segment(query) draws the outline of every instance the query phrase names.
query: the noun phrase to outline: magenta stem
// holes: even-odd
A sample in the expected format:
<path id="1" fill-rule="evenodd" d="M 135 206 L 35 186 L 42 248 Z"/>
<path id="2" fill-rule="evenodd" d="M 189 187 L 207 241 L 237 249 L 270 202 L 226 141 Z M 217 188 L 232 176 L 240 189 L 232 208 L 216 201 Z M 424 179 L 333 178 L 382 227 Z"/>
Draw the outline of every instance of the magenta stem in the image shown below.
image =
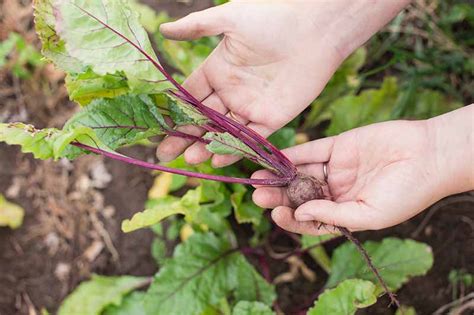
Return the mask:
<path id="1" fill-rule="evenodd" d="M 71 144 L 82 149 L 116 160 L 133 165 L 139 166 L 144 168 L 166 172 L 184 176 L 229 183 L 264 186 L 286 186 L 291 179 L 287 178 L 265 179 L 255 179 L 231 177 L 218 175 L 206 174 L 163 166 L 135 159 L 130 157 L 100 149 L 76 142 L 72 142 Z"/>

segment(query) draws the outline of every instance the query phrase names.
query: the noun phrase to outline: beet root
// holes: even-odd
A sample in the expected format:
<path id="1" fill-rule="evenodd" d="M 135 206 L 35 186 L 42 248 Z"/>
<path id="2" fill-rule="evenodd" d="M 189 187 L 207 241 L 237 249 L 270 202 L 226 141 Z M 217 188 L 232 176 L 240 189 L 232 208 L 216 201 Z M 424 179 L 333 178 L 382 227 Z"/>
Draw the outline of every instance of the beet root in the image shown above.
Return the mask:
<path id="1" fill-rule="evenodd" d="M 287 193 L 289 198 L 291 202 L 294 207 L 298 207 L 303 204 L 311 200 L 322 199 L 326 199 L 322 187 L 327 184 L 320 181 L 314 177 L 302 174 L 298 174 L 296 178 L 291 181 L 287 188 Z"/>

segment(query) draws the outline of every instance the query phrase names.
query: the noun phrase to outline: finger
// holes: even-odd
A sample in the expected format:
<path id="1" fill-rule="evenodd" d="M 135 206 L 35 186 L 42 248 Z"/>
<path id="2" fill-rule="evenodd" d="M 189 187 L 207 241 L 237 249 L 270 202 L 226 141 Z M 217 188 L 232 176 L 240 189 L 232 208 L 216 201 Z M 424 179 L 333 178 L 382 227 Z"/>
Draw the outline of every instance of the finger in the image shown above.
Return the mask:
<path id="1" fill-rule="evenodd" d="M 198 143 L 196 142 L 187 148 L 184 153 L 185 159 L 187 163 L 192 164 L 198 164 L 203 162 L 209 159 L 213 154 L 206 149 L 206 144 L 202 143 Z M 206 99 L 203 104 L 223 114 L 228 110 L 224 105 L 217 93 L 214 93 Z M 203 129 L 200 135 L 205 134 Z"/>
<path id="2" fill-rule="evenodd" d="M 377 211 L 361 201 L 353 201 L 338 203 L 327 200 L 312 200 L 302 205 L 295 210 L 295 219 L 300 222 L 318 221 L 327 224 L 334 226 L 342 226 L 354 230 L 379 229 L 385 227 L 381 222 L 382 218 L 377 215 Z"/>
<path id="3" fill-rule="evenodd" d="M 329 161 L 334 143 L 334 137 L 325 138 L 309 142 L 289 148 L 282 151 L 295 165 L 303 164 L 316 163 L 321 163 Z"/>
<path id="4" fill-rule="evenodd" d="M 182 154 L 187 147 L 193 143 L 193 140 L 183 138 L 179 137 L 172 136 L 164 138 L 158 146 L 156 155 L 159 160 L 163 162 L 168 162 L 173 160 L 177 157 Z M 194 126 L 181 126 L 176 129 L 179 131 L 190 135 L 199 136 L 203 133 L 202 129 Z"/>
<path id="5" fill-rule="evenodd" d="M 242 156 L 236 155 L 231 155 L 229 154 L 225 155 L 221 155 L 215 154 L 212 158 L 212 165 L 214 168 L 218 168 L 227 166 L 232 164 L 236 162 L 242 158 Z M 237 114 L 235 114 L 230 111 L 225 116 L 233 120 L 239 123 L 239 124 L 246 125 L 248 122 L 248 120 L 241 116 Z"/>
<path id="6" fill-rule="evenodd" d="M 258 205 L 263 208 L 273 208 L 284 205 L 289 207 L 290 203 L 286 192 L 286 188 L 258 186 L 257 186 L 254 192 L 252 197 L 254 202 Z M 261 170 L 254 173 L 251 177 L 253 179 L 264 179 L 277 178 L 276 175 L 267 170 Z"/>
<path id="7" fill-rule="evenodd" d="M 197 99 L 203 102 L 214 92 L 205 71 L 206 64 L 207 60 L 197 68 L 197 69 L 193 71 L 189 77 L 184 81 L 183 86 L 187 91 Z"/>
<path id="8" fill-rule="evenodd" d="M 290 206 L 291 202 L 289 201 L 287 193 L 285 188 L 271 187 L 262 187 L 257 189 L 253 193 L 252 198 L 255 204 L 263 208 L 274 208 L 280 206 Z"/>
<path id="9" fill-rule="evenodd" d="M 192 40 L 207 36 L 212 36 L 221 34 L 226 32 L 232 27 L 232 16 L 229 12 L 230 4 L 210 8 L 202 11 L 192 13 L 176 21 L 162 24 L 160 27 L 160 31 L 166 38 L 174 40 Z"/>
<path id="10" fill-rule="evenodd" d="M 299 172 L 310 175 L 322 181 L 325 181 L 323 167 L 323 163 L 314 163 L 310 164 L 296 165 Z"/>
<path id="11" fill-rule="evenodd" d="M 159 145 L 157 151 L 157 156 L 159 160 L 165 162 L 170 161 L 174 159 L 185 151 L 193 142 L 192 140 L 175 137 L 166 137 Z M 221 112 L 225 111 L 225 108 L 220 100 L 217 95 L 213 93 L 202 102 L 209 107 Z M 181 126 L 176 129 L 179 131 L 196 136 L 201 136 L 205 131 L 201 128 L 194 126 Z M 205 150 L 194 153 L 197 155 L 204 154 L 208 151 Z"/>
<path id="12" fill-rule="evenodd" d="M 265 169 L 262 170 L 259 170 L 253 173 L 251 176 L 252 179 L 272 179 L 277 178 L 279 177 L 270 171 Z M 264 186 L 253 185 L 253 187 L 258 188 L 262 187 Z"/>
<path id="13" fill-rule="evenodd" d="M 217 168 L 220 167 L 224 167 L 230 165 L 234 163 L 242 158 L 241 156 L 229 155 L 214 155 L 212 159 L 212 165 Z M 263 125 L 254 123 L 251 123 L 246 126 L 259 134 L 263 137 L 266 138 L 274 132 L 267 127 Z"/>
<path id="14" fill-rule="evenodd" d="M 306 221 L 302 222 L 296 221 L 293 215 L 294 210 L 288 207 L 282 206 L 274 209 L 271 214 L 274 222 L 282 228 L 293 233 L 313 235 L 315 236 L 329 234 L 338 234 L 338 231 L 333 227 L 326 225 L 322 225 L 318 222 L 314 221 Z"/>

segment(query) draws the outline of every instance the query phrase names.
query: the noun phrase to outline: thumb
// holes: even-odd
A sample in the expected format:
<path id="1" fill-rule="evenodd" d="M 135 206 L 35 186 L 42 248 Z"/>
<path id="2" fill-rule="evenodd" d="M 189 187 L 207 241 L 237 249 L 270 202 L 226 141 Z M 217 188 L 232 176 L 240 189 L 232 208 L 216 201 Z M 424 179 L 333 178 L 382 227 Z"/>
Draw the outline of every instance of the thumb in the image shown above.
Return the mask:
<path id="1" fill-rule="evenodd" d="M 225 4 L 207 9 L 202 11 L 192 13 L 174 22 L 165 23 L 160 26 L 160 31 L 166 38 L 174 40 L 192 40 L 207 36 L 215 36 L 224 33 L 229 29 L 230 23 L 229 4 Z"/>
<path id="2" fill-rule="evenodd" d="M 308 221 L 316 221 L 335 226 L 340 226 L 355 230 L 376 230 L 386 227 L 379 215 L 376 209 L 372 208 L 362 201 L 353 201 L 338 203 L 327 200 L 314 200 L 307 202 L 296 209 L 294 215 L 296 220 L 301 222 Z"/>

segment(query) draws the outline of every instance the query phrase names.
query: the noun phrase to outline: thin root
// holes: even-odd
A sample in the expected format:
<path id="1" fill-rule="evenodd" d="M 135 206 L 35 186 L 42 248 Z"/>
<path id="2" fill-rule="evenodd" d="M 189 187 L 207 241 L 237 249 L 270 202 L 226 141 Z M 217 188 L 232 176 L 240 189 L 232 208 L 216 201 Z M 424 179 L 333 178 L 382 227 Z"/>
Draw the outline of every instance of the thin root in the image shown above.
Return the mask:
<path id="1" fill-rule="evenodd" d="M 373 264 L 371 259 L 366 250 L 364 249 L 362 244 L 352 234 L 347 228 L 341 227 L 336 227 L 348 240 L 354 244 L 366 262 L 367 264 L 378 280 L 382 287 L 389 297 L 391 301 L 389 305 L 395 305 L 400 309 L 400 304 L 396 296 L 388 287 L 376 268 Z"/>

